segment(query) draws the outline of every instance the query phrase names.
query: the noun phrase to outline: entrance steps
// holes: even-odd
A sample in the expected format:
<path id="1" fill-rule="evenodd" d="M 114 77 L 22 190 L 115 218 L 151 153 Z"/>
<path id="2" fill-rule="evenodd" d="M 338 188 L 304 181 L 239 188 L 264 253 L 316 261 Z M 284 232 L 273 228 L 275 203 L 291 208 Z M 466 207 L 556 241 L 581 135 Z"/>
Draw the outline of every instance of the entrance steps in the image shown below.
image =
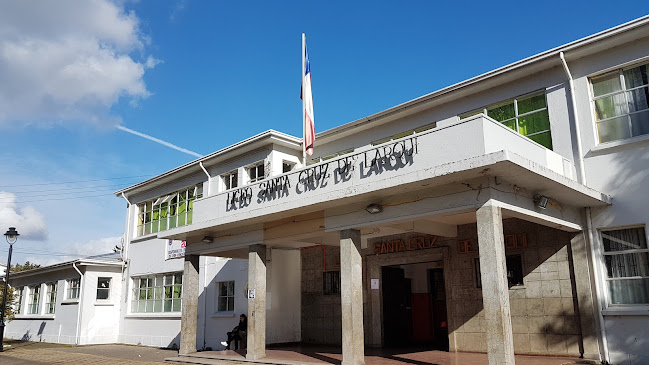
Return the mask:
<path id="1" fill-rule="evenodd" d="M 310 362 L 302 360 L 276 359 L 268 358 L 268 357 L 256 360 L 249 360 L 245 358 L 245 355 L 234 351 L 206 351 L 202 352 L 198 352 L 177 356 L 179 357 L 165 358 L 165 362 L 170 362 L 190 364 L 209 365 L 251 365 L 255 364 L 276 365 L 323 365 L 323 362 Z"/>

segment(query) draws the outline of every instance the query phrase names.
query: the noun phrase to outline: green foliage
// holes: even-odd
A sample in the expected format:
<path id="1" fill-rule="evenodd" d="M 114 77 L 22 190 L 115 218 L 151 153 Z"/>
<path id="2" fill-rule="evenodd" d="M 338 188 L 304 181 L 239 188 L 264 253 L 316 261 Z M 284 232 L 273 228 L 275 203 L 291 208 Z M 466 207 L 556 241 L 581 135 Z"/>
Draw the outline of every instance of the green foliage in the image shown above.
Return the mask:
<path id="1" fill-rule="evenodd" d="M 12 265 L 11 269 L 10 274 L 13 273 L 30 270 L 38 268 L 42 267 L 40 266 L 42 265 L 30 263 L 29 261 L 26 261 L 23 265 L 19 264 Z"/>
<path id="2" fill-rule="evenodd" d="M 14 310 L 14 305 L 17 300 L 14 289 L 10 285 L 7 292 L 7 298 L 5 310 L 5 322 L 13 320 L 15 315 Z M 4 291 L 4 284 L 0 284 L 0 306 L 2 302 L 2 294 Z"/>

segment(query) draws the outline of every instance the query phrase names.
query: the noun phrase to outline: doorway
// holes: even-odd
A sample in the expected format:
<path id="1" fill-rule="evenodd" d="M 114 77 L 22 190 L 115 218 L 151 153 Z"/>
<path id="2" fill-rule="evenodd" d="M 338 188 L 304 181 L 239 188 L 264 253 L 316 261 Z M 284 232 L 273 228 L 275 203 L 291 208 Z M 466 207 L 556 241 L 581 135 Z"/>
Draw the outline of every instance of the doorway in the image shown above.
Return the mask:
<path id="1" fill-rule="evenodd" d="M 383 343 L 385 347 L 423 346 L 428 349 L 448 350 L 448 337 L 446 305 L 446 295 L 443 269 L 440 262 L 424 262 L 419 263 L 385 266 L 381 268 L 382 275 L 383 321 Z"/>

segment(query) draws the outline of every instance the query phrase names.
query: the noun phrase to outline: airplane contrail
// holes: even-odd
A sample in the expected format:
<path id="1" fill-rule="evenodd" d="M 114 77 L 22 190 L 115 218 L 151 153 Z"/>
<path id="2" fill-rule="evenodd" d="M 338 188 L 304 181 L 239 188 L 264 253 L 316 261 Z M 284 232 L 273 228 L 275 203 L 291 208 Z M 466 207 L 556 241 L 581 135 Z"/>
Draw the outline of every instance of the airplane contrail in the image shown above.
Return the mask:
<path id="1" fill-rule="evenodd" d="M 139 136 L 152 141 L 171 148 L 184 153 L 194 156 L 199 158 L 204 156 L 197 153 L 170 143 L 148 135 L 141 133 L 125 127 L 119 124 L 116 128 L 134 135 Z"/>

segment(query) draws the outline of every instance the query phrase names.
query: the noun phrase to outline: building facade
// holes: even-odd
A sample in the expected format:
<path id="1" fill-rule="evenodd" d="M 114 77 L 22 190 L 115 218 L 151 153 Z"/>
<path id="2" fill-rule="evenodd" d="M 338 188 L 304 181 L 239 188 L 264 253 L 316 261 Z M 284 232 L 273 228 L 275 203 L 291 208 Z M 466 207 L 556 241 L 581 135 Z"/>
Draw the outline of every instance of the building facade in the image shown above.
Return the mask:
<path id="1" fill-rule="evenodd" d="M 513 363 L 513 353 L 581 356 L 617 364 L 649 363 L 649 249 L 647 245 L 648 197 L 643 188 L 649 180 L 649 17 L 645 17 L 514 63 L 356 121 L 316 134 L 315 155 L 302 162 L 301 139 L 274 131 L 265 132 L 116 193 L 128 202 L 124 250 L 125 266 L 119 275 L 119 331 L 109 334 L 119 342 L 163 346 L 178 344 L 181 354 L 218 346 L 240 313 L 248 313 L 247 359 L 263 359 L 267 344 L 296 342 L 341 345 L 344 363 L 362 364 L 365 347 L 418 345 L 451 351 L 487 352 L 491 363 Z"/>
<path id="2" fill-rule="evenodd" d="M 513 363 L 513 354 L 579 355 L 612 363 L 648 363 L 646 340 L 649 321 L 649 250 L 647 246 L 648 198 L 644 191 L 649 163 L 649 17 L 644 17 L 487 73 L 367 117 L 317 134 L 314 157 L 302 163 L 300 139 L 271 130 L 116 193 L 130 201 L 127 228 L 130 249 L 137 247 L 140 237 L 185 240 L 180 353 L 194 352 L 207 337 L 197 324 L 204 298 L 200 281 L 207 271 L 201 260 L 213 256 L 248 259 L 246 296 L 249 325 L 247 358 L 253 360 L 265 357 L 265 345 L 284 341 L 341 345 L 345 363 L 362 363 L 364 346 L 403 346 L 416 343 L 451 351 L 487 351 L 491 362 Z M 171 202 L 168 197 L 183 189 L 195 192 Z"/>
<path id="3" fill-rule="evenodd" d="M 120 295 L 123 263 L 119 254 L 110 254 L 90 257 L 41 268 L 10 274 L 10 285 L 14 288 L 16 295 L 14 319 L 7 323 L 5 337 L 30 341 L 72 344 L 116 343 L 119 318 Z"/>

